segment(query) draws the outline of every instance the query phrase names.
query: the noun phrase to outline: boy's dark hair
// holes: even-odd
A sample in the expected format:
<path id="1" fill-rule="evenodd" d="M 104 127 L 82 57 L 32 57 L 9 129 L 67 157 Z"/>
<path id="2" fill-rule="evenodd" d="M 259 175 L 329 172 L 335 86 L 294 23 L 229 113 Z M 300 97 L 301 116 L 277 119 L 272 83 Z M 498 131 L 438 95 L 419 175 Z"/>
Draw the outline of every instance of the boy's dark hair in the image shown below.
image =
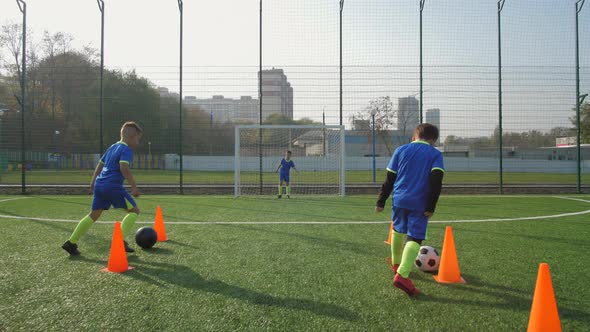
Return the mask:
<path id="1" fill-rule="evenodd" d="M 415 130 L 415 134 L 418 139 L 429 140 L 434 140 L 434 141 L 438 140 L 439 136 L 439 131 L 437 127 L 436 126 L 429 123 L 422 123 L 417 126 Z"/>
<path id="2" fill-rule="evenodd" d="M 126 128 L 130 127 L 135 129 L 137 132 L 138 133 L 143 133 L 143 131 L 142 129 L 136 122 L 132 121 L 128 121 L 123 124 L 121 128 L 121 132 L 123 132 L 125 129 Z"/>
<path id="3" fill-rule="evenodd" d="M 289 150 L 288 150 L 285 152 L 291 154 L 293 153 Z"/>

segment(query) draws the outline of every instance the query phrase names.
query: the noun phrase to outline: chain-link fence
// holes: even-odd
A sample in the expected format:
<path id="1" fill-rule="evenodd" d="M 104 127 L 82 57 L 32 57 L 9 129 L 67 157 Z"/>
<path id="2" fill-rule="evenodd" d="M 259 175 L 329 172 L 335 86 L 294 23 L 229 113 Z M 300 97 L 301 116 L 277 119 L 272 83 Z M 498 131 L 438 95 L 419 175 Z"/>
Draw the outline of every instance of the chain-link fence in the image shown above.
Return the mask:
<path id="1" fill-rule="evenodd" d="M 445 182 L 448 191 L 452 188 L 498 192 L 584 191 L 590 183 L 590 103 L 580 102 L 581 116 L 578 128 L 575 103 L 590 91 L 590 11 L 582 1 L 545 0 L 468 1 L 380 0 L 219 1 L 214 4 L 166 4 L 171 13 L 164 26 L 126 26 L 120 14 L 122 4 L 106 3 L 106 45 L 118 45 L 138 60 L 130 64 L 109 63 L 109 53 L 122 52 L 117 47 L 105 48 L 106 63 L 101 84 L 100 45 L 75 46 L 76 30 L 37 32 L 34 20 L 28 19 L 24 101 L 21 96 L 22 60 L 22 15 L 14 4 L 15 21 L 2 22 L 2 68 L 0 72 L 0 190 L 36 192 L 48 188 L 84 189 L 103 150 L 119 139 L 120 124 L 130 119 L 139 122 L 145 133 L 132 166 L 141 186 L 163 192 L 232 193 L 234 180 L 234 127 L 247 124 L 290 125 L 345 125 L 347 192 L 373 192 L 384 176 L 384 168 L 396 147 L 411 141 L 414 127 L 421 121 L 437 124 L 442 132 L 437 146 L 444 154 L 447 171 Z M 293 137 L 289 144 L 299 144 L 294 160 L 315 157 L 318 142 Z M 133 50 L 147 43 L 162 60 Z M 180 91 L 180 45 L 184 53 Z M 181 12 L 183 19 L 183 40 L 179 39 Z M 576 53 L 579 57 L 579 77 L 576 68 Z M 98 9 L 93 17 L 100 22 Z M 118 26 L 116 35 L 109 26 Z"/>

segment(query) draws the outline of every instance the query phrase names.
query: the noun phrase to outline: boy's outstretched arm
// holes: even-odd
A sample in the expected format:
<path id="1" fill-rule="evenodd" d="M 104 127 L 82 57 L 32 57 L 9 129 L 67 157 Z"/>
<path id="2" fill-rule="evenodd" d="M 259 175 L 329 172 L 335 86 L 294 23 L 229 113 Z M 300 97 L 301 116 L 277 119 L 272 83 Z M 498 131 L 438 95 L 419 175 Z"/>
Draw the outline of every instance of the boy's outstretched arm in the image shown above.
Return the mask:
<path id="1" fill-rule="evenodd" d="M 275 173 L 277 173 L 281 167 L 281 163 L 279 163 L 276 170 L 275 169 Z"/>
<path id="2" fill-rule="evenodd" d="M 393 186 L 395 182 L 397 175 L 395 172 L 387 171 L 386 181 L 382 184 L 380 194 L 379 192 L 379 197 L 376 204 L 375 211 L 378 212 L 384 211 L 383 210 L 386 202 L 390 195 L 393 190 Z"/>
<path id="3" fill-rule="evenodd" d="M 129 164 L 125 163 L 121 162 L 123 163 L 120 163 L 120 168 L 121 172 L 131 187 L 131 194 L 135 197 L 139 197 L 140 193 L 138 189 L 134 178 L 132 174 L 130 169 Z"/>
<path id="4" fill-rule="evenodd" d="M 96 179 L 100 173 L 101 173 L 104 166 L 104 164 L 101 160 L 97 165 L 94 172 L 90 185 L 90 192 L 88 193 L 92 194 L 93 193 Z"/>
<path id="5" fill-rule="evenodd" d="M 438 169 L 434 169 L 430 175 L 430 194 L 427 203 L 424 215 L 430 218 L 434 213 L 441 191 L 442 187 L 442 183 L 444 172 Z"/>

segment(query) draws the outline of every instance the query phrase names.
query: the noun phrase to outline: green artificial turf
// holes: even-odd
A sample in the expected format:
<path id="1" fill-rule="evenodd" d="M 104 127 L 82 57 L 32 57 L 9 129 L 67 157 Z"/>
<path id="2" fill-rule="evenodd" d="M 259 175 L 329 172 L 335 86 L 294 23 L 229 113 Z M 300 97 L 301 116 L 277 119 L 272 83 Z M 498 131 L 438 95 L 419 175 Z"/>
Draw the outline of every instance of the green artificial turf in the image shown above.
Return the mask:
<path id="1" fill-rule="evenodd" d="M 387 238 L 389 210 L 380 215 L 373 212 L 375 197 L 294 197 L 290 200 L 267 197 L 189 196 L 146 196 L 138 200 L 142 213 L 136 228 L 152 222 L 156 205 L 163 207 L 169 242 L 158 243 L 153 250 L 140 250 L 127 256 L 134 270 L 121 275 L 99 272 L 107 263 L 113 223 L 96 223 L 80 241 L 81 257 L 71 258 L 59 247 L 75 227 L 75 223 L 20 219 L 15 216 L 55 219 L 78 220 L 87 212 L 91 198 L 86 196 L 1 196 L 0 201 L 0 315 L 0 330 L 185 330 L 296 330 L 507 331 L 526 329 L 539 262 L 549 262 L 562 324 L 565 331 L 585 330 L 590 325 L 590 288 L 583 254 L 590 250 L 588 214 L 529 220 L 449 223 L 455 220 L 465 220 L 545 216 L 590 210 L 590 196 L 571 196 L 588 202 L 562 199 L 548 196 L 443 196 L 429 229 L 429 239 L 424 243 L 441 249 L 445 225 L 452 225 L 462 276 L 469 282 L 464 285 L 439 285 L 427 274 L 415 270 L 411 277 L 424 294 L 413 300 L 391 285 L 392 274 L 384 260 L 390 249 L 382 242 Z M 377 224 L 286 224 L 297 221 L 337 222 L 348 221 L 383 221 Z M 110 211 L 104 214 L 104 221 L 121 219 L 121 212 Z M 246 224 L 242 222 L 281 222 L 285 224 Z M 212 221 L 231 222 L 227 224 L 203 223 Z"/>
<path id="2" fill-rule="evenodd" d="M 30 184 L 89 184 L 92 174 L 92 170 L 34 170 L 26 173 L 26 181 Z M 576 174 L 547 173 L 504 172 L 504 182 L 508 184 L 576 184 Z M 183 171 L 183 181 L 187 184 L 223 184 L 230 185 L 234 183 L 234 171 Z M 448 171 L 443 181 L 447 184 L 494 184 L 499 183 L 499 174 L 495 172 L 458 172 Z M 133 172 L 139 184 L 179 184 L 179 172 L 172 170 L 145 170 L 137 169 Z M 313 172 L 301 171 L 292 173 L 291 178 L 294 185 L 298 183 L 337 183 L 339 175 L 337 172 Z M 346 171 L 346 184 L 372 184 L 372 171 L 367 171 Z M 12 171 L 3 173 L 0 178 L 0 184 L 21 184 L 21 172 Z M 242 172 L 242 181 L 252 183 L 259 183 L 259 174 L 255 172 Z M 264 172 L 263 177 L 264 183 L 278 183 L 278 174 L 271 172 Z M 385 178 L 385 171 L 379 169 L 376 173 L 376 182 L 381 183 Z M 590 174 L 582 174 L 582 184 L 590 184 Z"/>

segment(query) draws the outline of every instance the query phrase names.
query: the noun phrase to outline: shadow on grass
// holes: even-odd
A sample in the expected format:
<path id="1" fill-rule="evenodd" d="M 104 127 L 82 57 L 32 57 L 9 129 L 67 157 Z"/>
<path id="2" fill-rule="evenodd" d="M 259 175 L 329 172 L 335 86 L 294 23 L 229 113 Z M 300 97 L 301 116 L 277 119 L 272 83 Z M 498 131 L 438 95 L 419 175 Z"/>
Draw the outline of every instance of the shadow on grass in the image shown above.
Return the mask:
<path id="1" fill-rule="evenodd" d="M 66 227 L 64 223 L 62 223 L 47 221 L 33 220 L 27 219 L 27 221 L 53 229 L 64 233 L 63 241 L 66 241 L 71 233 L 75 230 L 76 224 L 72 223 L 68 223 Z M 100 236 L 95 235 L 91 232 L 87 232 L 84 236 L 84 239 L 88 242 L 96 242 L 97 240 L 104 239 Z M 61 247 L 62 242 L 57 244 Z"/>
<path id="2" fill-rule="evenodd" d="M 108 261 L 107 260 L 103 260 L 92 258 L 87 257 L 83 255 L 73 256 L 69 255 L 67 259 L 72 262 L 82 262 L 98 264 L 106 267 L 108 263 Z"/>
<path id="3" fill-rule="evenodd" d="M 136 252 L 141 252 L 146 253 L 152 255 L 170 255 L 174 254 L 174 251 L 166 248 L 154 247 L 146 249 L 138 247 L 136 250 Z"/>
<path id="4" fill-rule="evenodd" d="M 186 247 L 194 249 L 199 249 L 197 250 L 203 249 L 186 243 L 181 242 L 174 240 L 167 240 L 166 243 L 169 243 L 173 245 L 177 245 L 179 246 Z"/>
<path id="5" fill-rule="evenodd" d="M 88 211 L 91 209 L 92 195 L 87 195 L 88 200 L 84 202 L 73 201 L 70 199 L 62 199 L 53 197 L 41 196 L 33 196 L 37 199 L 50 202 L 56 202 L 60 204 L 61 205 L 67 205 L 65 204 L 72 205 L 82 206 L 85 207 Z M 63 196 L 66 197 L 68 196 Z"/>
<path id="6" fill-rule="evenodd" d="M 462 276 L 467 282 L 467 284 L 443 284 L 439 287 L 447 287 L 458 291 L 478 293 L 471 298 L 452 298 L 433 295 L 426 293 L 421 295 L 416 299 L 426 302 L 434 302 L 444 304 L 454 304 L 478 306 L 487 308 L 492 307 L 500 309 L 506 309 L 514 311 L 530 311 L 532 302 L 533 290 L 524 290 L 505 286 L 483 281 L 475 276 L 471 275 L 462 274 Z M 590 312 L 577 309 L 565 304 L 568 299 L 562 298 L 557 298 L 558 310 L 562 319 L 565 318 L 585 322 L 590 322 Z M 425 274 L 421 277 L 416 276 L 415 280 L 429 281 L 436 284 L 431 275 Z M 478 299 L 481 295 L 493 298 L 486 301 Z"/>
<path id="7" fill-rule="evenodd" d="M 137 256 L 132 255 L 128 257 L 129 268 L 130 267 L 134 268 L 133 269 L 119 275 L 126 277 L 130 277 L 155 285 L 159 287 L 166 287 L 167 285 L 154 278 L 144 274 L 132 273 L 136 269 L 138 265 L 137 263 L 142 263 Z M 103 260 L 94 258 L 90 258 L 84 255 L 80 255 L 78 256 L 69 256 L 67 259 L 71 262 L 78 262 L 89 263 L 97 265 L 97 273 L 109 273 L 102 270 L 107 268 L 108 264 L 108 259 Z M 144 265 L 140 268 L 144 269 Z"/>
<path id="8" fill-rule="evenodd" d="M 473 275 L 466 274 L 462 273 L 461 276 L 468 282 L 465 284 L 441 284 L 441 286 L 454 287 L 469 291 L 478 291 L 482 293 L 487 293 L 490 295 L 495 295 L 506 294 L 498 292 L 506 292 L 519 293 L 527 296 L 532 295 L 530 291 L 491 283 L 482 281 L 481 279 Z M 433 276 L 438 274 L 438 272 L 426 272 L 415 274 L 411 277 L 417 280 L 438 284 L 434 279 Z"/>
<path id="9" fill-rule="evenodd" d="M 456 227 L 462 232 L 483 233 L 487 235 L 492 234 L 501 236 L 503 238 L 522 238 L 530 240 L 539 241 L 546 243 L 551 242 L 557 242 L 566 244 L 570 244 L 573 246 L 578 246 L 583 247 L 588 245 L 588 241 L 586 240 L 573 239 L 572 237 L 565 237 L 545 236 L 531 235 L 525 234 L 521 232 L 517 233 L 513 233 L 507 232 L 506 233 L 500 232 L 496 232 L 488 230 L 477 230 L 466 228 L 462 228 Z"/>
<path id="10" fill-rule="evenodd" d="M 80 210 L 80 216 L 90 213 L 91 209 L 92 195 L 88 195 L 88 202 L 79 202 L 66 199 L 62 199 L 53 197 L 37 196 L 33 196 L 37 199 L 46 201 L 59 203 L 61 205 L 69 204 L 72 205 L 82 206 L 86 209 Z M 118 213 L 122 216 L 120 218 L 124 217 L 126 213 L 121 209 L 116 209 L 112 208 L 103 212 L 107 214 L 109 210 L 112 213 Z M 155 217 L 155 213 L 151 213 L 142 211 L 140 216 L 146 216 L 152 219 Z"/>
<path id="11" fill-rule="evenodd" d="M 74 230 L 77 224 L 70 223 L 65 226 L 61 223 L 50 222 L 31 220 L 31 222 L 50 228 L 55 229 L 64 234 L 62 240 L 56 243 L 56 249 L 59 248 L 58 251 L 65 253 L 61 246 L 70 236 Z M 82 240 L 81 251 L 83 252 L 87 248 L 91 246 L 93 247 L 98 245 L 101 246 L 107 245 L 110 246 L 110 239 L 109 242 L 105 242 L 105 238 L 92 232 L 86 232 Z M 69 256 L 72 257 L 81 257 L 79 256 Z"/>
<path id="12" fill-rule="evenodd" d="M 242 212 L 246 211 L 250 212 L 254 212 L 265 215 L 277 215 L 277 218 L 283 218 L 283 214 L 290 211 L 285 211 L 277 210 L 277 206 L 274 204 L 265 205 L 264 208 L 254 208 L 248 207 L 254 204 L 245 205 L 241 204 L 238 206 L 230 206 L 226 204 L 222 204 L 227 201 L 220 201 L 219 205 L 192 201 L 183 202 L 179 201 L 170 202 L 172 204 L 189 206 L 198 211 L 199 207 L 207 209 L 210 211 L 211 209 L 226 210 Z M 332 213 L 322 214 L 306 213 L 301 210 L 305 210 L 305 204 L 301 204 L 297 206 L 292 206 L 292 208 L 302 208 L 296 212 L 298 216 L 305 216 L 311 218 L 316 218 L 311 220 L 315 220 L 319 218 L 321 220 L 330 220 L 339 221 L 343 219 L 339 216 L 336 216 Z M 205 218 L 203 219 L 186 218 L 175 216 L 173 219 L 189 221 L 211 221 Z M 358 221 L 372 221 L 371 219 L 361 220 Z"/>
<path id="13" fill-rule="evenodd" d="M 27 220 L 29 221 L 36 224 L 51 228 L 68 233 L 72 233 L 74 229 L 76 224 L 72 223 L 66 224 L 70 227 L 65 227 L 63 223 L 50 222 L 37 220 Z M 89 235 L 90 238 L 93 235 Z"/>
<path id="14" fill-rule="evenodd" d="M 324 237 L 319 237 L 284 231 L 275 230 L 268 227 L 255 227 L 238 224 L 227 224 L 223 226 L 245 230 L 259 232 L 282 235 L 296 238 L 310 243 L 323 245 L 324 246 L 347 251 L 357 254 L 368 256 L 373 256 L 376 250 L 378 250 L 376 245 L 368 245 L 365 243 L 357 243 L 335 239 L 328 236 Z"/>
<path id="15" fill-rule="evenodd" d="M 240 300 L 245 301 L 258 305 L 272 307 L 280 307 L 288 309 L 303 310 L 319 315 L 347 321 L 354 321 L 359 320 L 359 315 L 352 311 L 336 305 L 304 299 L 288 298 L 277 297 L 226 283 L 220 280 L 210 279 L 206 279 L 189 267 L 185 266 L 165 263 L 148 262 L 141 262 L 138 258 L 130 259 L 130 260 L 136 268 L 125 275 L 162 287 L 167 287 L 173 285 L 193 290 L 198 290 Z"/>

